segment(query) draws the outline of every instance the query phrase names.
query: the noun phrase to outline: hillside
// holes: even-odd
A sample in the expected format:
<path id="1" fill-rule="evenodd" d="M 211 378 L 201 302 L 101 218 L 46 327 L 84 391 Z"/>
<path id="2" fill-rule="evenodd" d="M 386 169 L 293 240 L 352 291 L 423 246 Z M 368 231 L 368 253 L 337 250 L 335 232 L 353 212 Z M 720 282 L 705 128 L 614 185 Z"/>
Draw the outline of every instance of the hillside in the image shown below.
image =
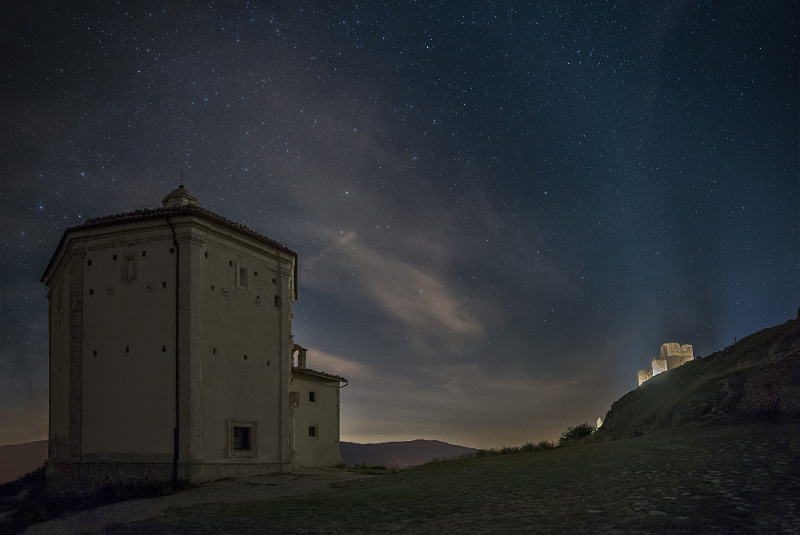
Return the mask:
<path id="1" fill-rule="evenodd" d="M 596 436 L 598 438 L 616 439 L 640 436 L 657 430 L 691 423 L 769 421 L 800 419 L 800 320 L 795 320 L 757 332 L 728 347 L 705 358 L 695 360 L 656 376 L 621 398 L 613 404 Z"/>
<path id="2" fill-rule="evenodd" d="M 0 446 L 0 484 L 16 480 L 18 478 L 43 466 L 47 457 L 48 445 L 48 440 L 39 441 L 19 444 L 5 445 Z"/>
<path id="3" fill-rule="evenodd" d="M 342 442 L 340 449 L 342 461 L 349 466 L 364 464 L 371 466 L 381 466 L 403 468 L 425 464 L 435 459 L 442 460 L 455 458 L 476 451 L 475 449 L 450 444 L 435 440 L 421 440 L 367 444 Z"/>

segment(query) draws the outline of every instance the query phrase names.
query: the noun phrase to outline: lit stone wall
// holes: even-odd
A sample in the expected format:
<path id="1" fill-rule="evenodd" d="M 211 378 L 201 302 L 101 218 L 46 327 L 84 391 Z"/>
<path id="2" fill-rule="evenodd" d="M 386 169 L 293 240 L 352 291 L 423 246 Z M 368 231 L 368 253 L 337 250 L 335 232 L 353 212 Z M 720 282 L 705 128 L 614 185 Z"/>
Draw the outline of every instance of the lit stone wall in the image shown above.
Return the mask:
<path id="1" fill-rule="evenodd" d="M 666 343 L 661 346 L 659 358 L 651 360 L 651 370 L 640 370 L 637 377 L 639 386 L 656 375 L 668 370 L 682 365 L 689 361 L 693 360 L 693 350 L 692 345 L 688 344 L 681 345 L 677 343 Z"/>
<path id="2" fill-rule="evenodd" d="M 693 360 L 693 350 L 692 345 L 687 344 L 681 345 L 677 343 L 667 343 L 662 345 L 660 352 L 660 358 L 667 361 L 667 369 L 671 369 L 680 366 L 689 361 Z"/>
<path id="3" fill-rule="evenodd" d="M 638 379 L 639 385 L 640 385 L 654 376 L 652 370 L 640 370 L 638 373 Z"/>

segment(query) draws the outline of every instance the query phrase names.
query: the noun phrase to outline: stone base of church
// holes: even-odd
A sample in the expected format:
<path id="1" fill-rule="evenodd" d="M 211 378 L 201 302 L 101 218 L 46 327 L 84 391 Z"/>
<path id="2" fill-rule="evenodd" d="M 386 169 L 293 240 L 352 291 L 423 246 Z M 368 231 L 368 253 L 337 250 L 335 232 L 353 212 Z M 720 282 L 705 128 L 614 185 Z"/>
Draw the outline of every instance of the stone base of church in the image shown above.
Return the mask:
<path id="1" fill-rule="evenodd" d="M 139 486 L 158 485 L 171 482 L 173 478 L 173 463 L 169 461 L 127 460 L 66 460 L 47 460 L 45 470 L 48 493 L 56 495 L 74 495 L 91 494 L 107 487 L 122 486 Z M 178 462 L 178 481 L 184 483 L 197 484 L 227 478 L 242 478 L 279 473 L 291 472 L 290 462 L 265 462 L 250 459 L 244 460 L 237 460 L 214 462 Z"/>

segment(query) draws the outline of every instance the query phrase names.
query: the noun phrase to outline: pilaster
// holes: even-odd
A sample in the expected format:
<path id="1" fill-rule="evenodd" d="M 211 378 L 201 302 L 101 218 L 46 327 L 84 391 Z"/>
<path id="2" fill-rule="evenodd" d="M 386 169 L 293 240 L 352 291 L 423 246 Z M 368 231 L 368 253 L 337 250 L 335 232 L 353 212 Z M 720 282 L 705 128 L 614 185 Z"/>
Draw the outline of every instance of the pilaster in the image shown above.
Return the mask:
<path id="1" fill-rule="evenodd" d="M 280 421 L 281 437 L 279 454 L 281 462 L 290 462 L 292 455 L 291 439 L 292 427 L 292 419 L 290 415 L 290 384 L 292 361 L 292 334 L 291 325 L 292 309 L 291 305 L 293 297 L 292 287 L 293 281 L 293 266 L 281 264 L 279 291 L 281 305 L 280 328 L 280 379 Z"/>
<path id="2" fill-rule="evenodd" d="M 73 250 L 70 255 L 68 268 L 69 300 L 69 325 L 68 392 L 69 413 L 68 426 L 68 459 L 81 459 L 82 435 L 82 414 L 83 346 L 83 281 L 83 264 L 86 252 Z"/>
<path id="3" fill-rule="evenodd" d="M 178 336 L 179 410 L 180 431 L 179 436 L 179 460 L 181 464 L 201 460 L 202 456 L 201 416 L 202 396 L 200 346 L 200 318 L 201 292 L 196 290 L 201 288 L 203 240 L 192 233 L 191 224 L 184 226 L 176 225 L 177 242 L 179 255 L 178 278 L 178 310 L 176 315 L 178 323 L 177 332 Z"/>

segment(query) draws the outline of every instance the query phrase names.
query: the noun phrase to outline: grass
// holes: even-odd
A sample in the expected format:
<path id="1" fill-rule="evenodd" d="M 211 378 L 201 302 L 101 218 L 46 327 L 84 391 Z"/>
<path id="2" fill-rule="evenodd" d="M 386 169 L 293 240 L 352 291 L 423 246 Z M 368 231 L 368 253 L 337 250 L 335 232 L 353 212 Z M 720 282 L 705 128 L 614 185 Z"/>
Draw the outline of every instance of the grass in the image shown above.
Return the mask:
<path id="1" fill-rule="evenodd" d="M 117 527 L 110 532 L 128 535 L 153 532 L 178 534 L 189 533 L 432 533 L 436 532 L 487 533 L 525 532 L 532 533 L 744 533 L 751 532 L 794 533 L 800 524 L 800 431 L 795 423 L 725 427 L 685 427 L 668 434 L 655 434 L 641 438 L 509 455 L 475 457 L 435 463 L 369 479 L 337 483 L 330 493 L 257 502 L 215 505 L 174 511 L 163 518 Z"/>

